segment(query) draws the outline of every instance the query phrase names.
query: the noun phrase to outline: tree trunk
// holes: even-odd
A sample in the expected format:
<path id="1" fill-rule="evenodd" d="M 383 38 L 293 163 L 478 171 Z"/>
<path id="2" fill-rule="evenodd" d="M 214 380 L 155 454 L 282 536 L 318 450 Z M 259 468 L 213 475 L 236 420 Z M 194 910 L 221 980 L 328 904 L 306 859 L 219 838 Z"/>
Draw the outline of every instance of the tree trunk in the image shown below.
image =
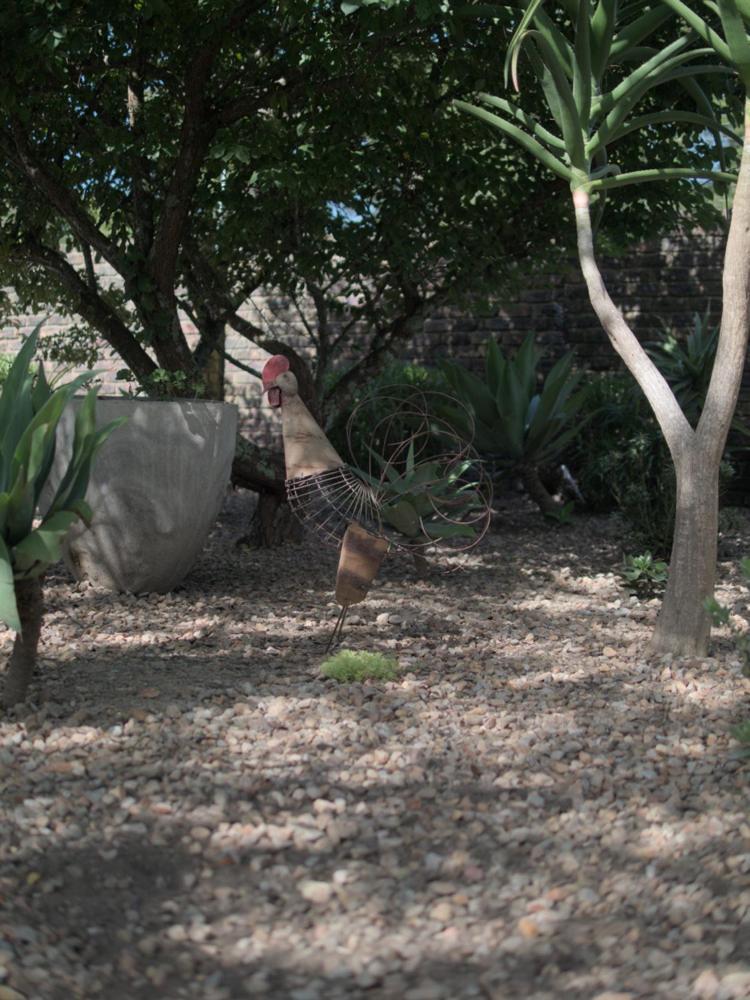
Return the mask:
<path id="1" fill-rule="evenodd" d="M 247 545 L 253 548 L 272 548 L 289 541 L 297 544 L 303 537 L 304 529 L 292 512 L 284 497 L 271 492 L 261 491 L 258 495 L 258 503 L 251 519 L 248 533 L 237 540 L 237 545 Z"/>
<path id="2" fill-rule="evenodd" d="M 705 656 L 711 623 L 703 605 L 712 594 L 715 575 L 718 523 L 718 480 L 720 463 L 739 392 L 747 348 L 750 319 L 750 100 L 745 100 L 745 136 L 724 260 L 722 321 L 712 375 L 700 421 L 693 431 L 665 380 L 646 353 L 608 294 L 595 259 L 589 207 L 589 196 L 582 187 L 573 192 L 577 229 L 579 258 L 593 308 L 613 346 L 643 390 L 655 414 L 675 464 L 677 490 L 675 531 L 667 591 L 650 646 L 652 652 Z"/>
<path id="3" fill-rule="evenodd" d="M 692 441 L 686 448 L 673 449 L 677 476 L 677 500 L 674 542 L 667 590 L 650 647 L 655 652 L 702 656 L 707 650 L 711 622 L 703 604 L 713 593 L 717 553 L 719 470 L 722 456 L 738 396 L 745 363 L 750 325 L 750 99 L 745 100 L 745 140 L 733 202 L 732 214 L 724 258 L 722 317 L 717 351 L 704 407 Z"/>
<path id="4" fill-rule="evenodd" d="M 17 633 L 7 669 L 2 700 L 3 707 L 9 708 L 24 700 L 34 672 L 44 610 L 43 601 L 42 578 L 36 577 L 32 579 L 20 580 L 15 581 L 15 592 L 22 632 Z"/>
<path id="5" fill-rule="evenodd" d="M 705 656 L 710 632 L 710 619 L 704 604 L 713 594 L 717 555 L 719 467 L 712 457 L 694 446 L 676 462 L 676 477 L 677 485 L 675 526 L 668 582 L 663 602 L 649 646 L 651 652 L 659 654 L 671 653 L 678 656 Z"/>
<path id="6" fill-rule="evenodd" d="M 213 400 L 224 401 L 225 396 L 224 381 L 225 365 L 223 355 L 217 351 L 213 351 L 209 357 L 204 374 L 206 382 L 206 394 L 208 398 Z"/>
<path id="7" fill-rule="evenodd" d="M 527 494 L 537 505 L 544 515 L 554 515 L 559 512 L 560 506 L 546 489 L 540 477 L 538 469 L 531 465 L 523 465 L 519 471 L 522 484 Z"/>

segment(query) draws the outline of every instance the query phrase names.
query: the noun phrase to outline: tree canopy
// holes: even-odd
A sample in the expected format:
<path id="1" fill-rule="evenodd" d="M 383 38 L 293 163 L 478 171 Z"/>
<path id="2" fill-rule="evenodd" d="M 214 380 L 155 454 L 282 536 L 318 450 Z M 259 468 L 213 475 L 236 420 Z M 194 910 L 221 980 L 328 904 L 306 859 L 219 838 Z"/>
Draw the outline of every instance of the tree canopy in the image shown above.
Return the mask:
<path id="1" fill-rule="evenodd" d="M 258 287 L 275 287 L 295 301 L 312 300 L 315 315 L 307 321 L 313 369 L 306 391 L 331 414 L 435 304 L 501 288 L 521 268 L 568 253 L 568 205 L 552 195 L 566 186 L 509 142 L 493 142 L 451 103 L 501 83 L 505 43 L 518 19 L 512 10 L 479 3 L 452 5 L 430 0 L 389 5 L 284 0 L 145 0 L 129 5 L 110 0 L 10 0 L 0 41 L 0 281 L 15 291 L 22 309 L 52 304 L 104 338 L 145 385 L 158 367 L 196 381 L 206 372 L 228 324 L 270 351 L 289 350 L 280 338 L 239 315 L 241 304 Z M 680 215 L 706 222 L 714 218 L 711 192 L 697 185 L 654 185 L 637 200 L 610 198 L 601 232 L 620 245 L 671 226 Z M 683 132 L 652 130 L 623 140 L 624 155 L 635 163 L 661 155 L 693 162 L 715 158 L 711 140 L 686 124 Z M 244 465 L 248 485 L 279 484 L 273 469 L 258 473 Z M 179 309 L 191 316 L 200 335 L 190 346 L 180 326 Z M 105 287 L 93 265 L 105 259 L 120 279 Z M 676 86 L 667 99 L 690 106 L 690 96 Z M 84 265 L 76 269 L 67 253 L 79 249 Z"/>

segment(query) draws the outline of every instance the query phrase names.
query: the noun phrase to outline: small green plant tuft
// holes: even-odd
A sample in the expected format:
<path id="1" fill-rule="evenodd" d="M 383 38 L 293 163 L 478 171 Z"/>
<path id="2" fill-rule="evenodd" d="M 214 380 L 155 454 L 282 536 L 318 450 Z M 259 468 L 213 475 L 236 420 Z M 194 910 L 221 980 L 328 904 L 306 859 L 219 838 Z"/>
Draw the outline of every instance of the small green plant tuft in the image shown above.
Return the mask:
<path id="1" fill-rule="evenodd" d="M 741 748 L 736 752 L 735 756 L 743 758 L 750 758 L 750 722 L 746 721 L 731 728 L 730 733 L 740 744 Z"/>
<path id="2" fill-rule="evenodd" d="M 558 509 L 545 511 L 544 515 L 546 519 L 560 526 L 566 526 L 573 523 L 573 515 L 575 508 L 575 501 L 571 500 Z"/>
<path id="3" fill-rule="evenodd" d="M 742 672 L 744 676 L 750 677 L 750 633 L 741 630 L 731 619 L 731 612 L 729 608 L 719 603 L 714 596 L 705 601 L 704 606 L 709 614 L 714 625 L 728 627 L 742 663 Z M 750 721 L 744 721 L 730 728 L 731 735 L 740 743 L 741 747 L 735 755 L 739 757 L 750 758 Z M 741 572 L 745 582 L 750 584 L 750 558 L 743 558 L 740 563 Z"/>
<path id="4" fill-rule="evenodd" d="M 368 679 L 387 680 L 394 680 L 398 673 L 398 664 L 395 660 L 379 653 L 373 653 L 365 651 L 341 650 L 323 662 L 321 672 L 325 677 L 342 682 L 360 682 Z"/>
<path id="5" fill-rule="evenodd" d="M 668 566 L 666 562 L 655 560 L 650 551 L 640 555 L 624 557 L 621 574 L 627 588 L 638 595 L 650 596 L 662 590 L 667 580 L 668 574 Z"/>

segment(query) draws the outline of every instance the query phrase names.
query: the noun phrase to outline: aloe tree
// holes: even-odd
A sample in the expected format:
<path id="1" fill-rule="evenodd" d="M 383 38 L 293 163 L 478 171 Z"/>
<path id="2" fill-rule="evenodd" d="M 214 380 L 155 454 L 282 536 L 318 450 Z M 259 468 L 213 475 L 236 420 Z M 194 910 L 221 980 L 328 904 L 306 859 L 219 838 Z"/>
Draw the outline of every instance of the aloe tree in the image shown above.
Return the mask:
<path id="1" fill-rule="evenodd" d="M 43 575 L 50 565 L 60 559 L 62 542 L 73 523 L 79 518 L 88 523 L 92 513 L 84 499 L 94 455 L 111 431 L 123 421 L 118 420 L 97 431 L 95 427 L 95 387 L 85 397 L 76 414 L 73 451 L 63 477 L 44 515 L 35 523 L 36 511 L 55 457 L 57 425 L 74 392 L 92 378 L 94 373 L 86 373 L 55 389 L 47 381 L 41 363 L 35 373 L 30 367 L 37 341 L 38 327 L 22 346 L 0 391 L 0 620 L 17 633 L 7 667 L 2 702 L 7 707 L 23 700 L 34 670 L 43 617 Z"/>
<path id="2" fill-rule="evenodd" d="M 747 36 L 750 8 L 749 0 L 721 0 L 703 3 L 706 19 L 680 0 L 666 0 L 649 6 L 617 4 L 617 0 L 564 0 L 562 17 L 549 17 L 542 0 L 528 2 L 509 46 L 506 69 L 518 89 L 518 60 L 523 49 L 541 86 L 551 117 L 548 128 L 511 101 L 487 94 L 477 94 L 477 103 L 455 102 L 509 136 L 569 184 L 575 212 L 579 260 L 593 307 L 614 348 L 642 388 L 655 415 L 674 461 L 677 485 L 676 516 L 669 582 L 651 644 L 653 651 L 699 656 L 705 652 L 711 624 L 703 605 L 712 594 L 715 579 L 719 467 L 740 386 L 750 324 L 750 105 L 745 97 L 745 136 L 738 177 L 720 171 L 658 166 L 624 172 L 609 159 L 610 148 L 626 134 L 671 123 L 694 125 L 697 130 L 723 131 L 698 83 L 703 73 L 738 74 L 746 92 L 750 86 L 750 41 Z M 724 268 L 724 303 L 717 353 L 707 397 L 698 425 L 693 429 L 662 374 L 637 339 L 607 291 L 595 257 L 592 199 L 601 203 L 608 192 L 649 181 L 702 177 L 736 183 Z M 642 102 L 657 86 L 678 81 L 695 99 L 697 111 L 670 109 L 642 112 Z M 666 47 L 648 43 L 677 14 L 687 23 Z"/>

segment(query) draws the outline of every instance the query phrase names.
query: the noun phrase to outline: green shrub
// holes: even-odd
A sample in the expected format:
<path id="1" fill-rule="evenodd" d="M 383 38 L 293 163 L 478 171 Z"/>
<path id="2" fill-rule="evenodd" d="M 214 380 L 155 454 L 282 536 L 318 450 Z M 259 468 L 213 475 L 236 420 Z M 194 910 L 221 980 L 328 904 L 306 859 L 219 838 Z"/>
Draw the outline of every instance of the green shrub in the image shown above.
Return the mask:
<path id="1" fill-rule="evenodd" d="M 750 677 L 750 633 L 740 630 L 731 620 L 731 610 L 712 597 L 705 602 L 705 607 L 711 617 L 713 624 L 719 626 L 727 626 L 730 631 L 742 663 L 742 671 L 745 676 Z M 740 569 L 746 584 L 750 585 L 750 558 L 743 558 L 740 563 Z"/>
<path id="2" fill-rule="evenodd" d="M 321 666 L 321 672 L 325 677 L 341 682 L 360 682 L 367 679 L 388 680 L 394 680 L 398 673 L 398 665 L 396 660 L 379 653 L 374 653 L 363 651 L 341 650 L 333 656 L 328 658 Z"/>
<path id="3" fill-rule="evenodd" d="M 743 675 L 750 678 L 750 633 L 739 629 L 731 619 L 731 610 L 717 601 L 714 596 L 705 602 L 705 607 L 711 617 L 713 624 L 719 626 L 728 626 L 741 662 Z M 750 721 L 744 721 L 732 727 L 730 731 L 733 737 L 740 743 L 741 748 L 737 756 L 750 757 Z M 743 558 L 740 563 L 740 569 L 745 583 L 750 585 L 750 558 Z"/>
<path id="4" fill-rule="evenodd" d="M 378 374 L 354 393 L 347 408 L 338 414 L 326 432 L 337 451 L 359 468 L 367 468 L 371 458 L 371 449 L 389 460 L 388 443 L 384 438 L 384 431 L 388 430 L 390 439 L 406 436 L 410 430 L 408 422 L 385 425 L 399 400 L 413 398 L 414 391 L 435 392 L 447 392 L 447 383 L 441 372 L 418 365 L 393 361 Z M 426 458 L 432 457 L 429 449 L 420 456 Z M 434 450 L 441 450 L 436 442 Z"/>
<path id="5" fill-rule="evenodd" d="M 668 566 L 666 562 L 654 559 L 650 551 L 637 556 L 627 555 L 624 559 L 621 574 L 627 588 L 638 595 L 650 596 L 663 590 L 668 577 Z"/>
<path id="6" fill-rule="evenodd" d="M 593 511 L 604 512 L 619 509 L 629 528 L 633 544 L 660 557 L 667 557 L 671 551 L 675 506 L 675 475 L 670 455 L 655 419 L 637 383 L 629 376 L 618 374 L 593 376 L 583 410 L 591 419 L 584 424 L 568 459 L 587 507 Z"/>
<path id="7" fill-rule="evenodd" d="M 700 416 L 710 380 L 719 336 L 719 326 L 710 324 L 710 314 L 708 309 L 704 315 L 694 314 L 692 331 L 684 338 L 680 338 L 672 327 L 665 325 L 660 340 L 649 345 L 648 352 L 668 382 L 689 422 L 695 427 Z"/>
<path id="8" fill-rule="evenodd" d="M 0 355 L 0 385 L 4 384 L 12 366 L 14 358 L 7 355 Z"/>

